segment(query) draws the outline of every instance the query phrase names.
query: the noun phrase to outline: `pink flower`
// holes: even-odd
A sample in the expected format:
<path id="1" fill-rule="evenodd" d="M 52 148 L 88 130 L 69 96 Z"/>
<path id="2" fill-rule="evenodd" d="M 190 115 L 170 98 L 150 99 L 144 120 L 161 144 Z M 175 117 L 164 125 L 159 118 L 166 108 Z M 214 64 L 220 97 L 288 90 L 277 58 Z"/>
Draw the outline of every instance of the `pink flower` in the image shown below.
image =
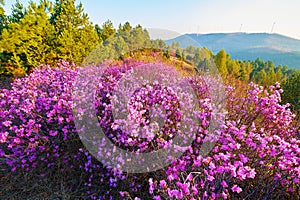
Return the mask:
<path id="1" fill-rule="evenodd" d="M 197 195 L 198 194 L 198 190 L 195 186 L 191 186 L 193 187 L 191 188 L 194 195 Z"/>
<path id="2" fill-rule="evenodd" d="M 215 179 L 213 176 L 209 176 L 208 175 L 207 180 L 212 181 Z"/>
<path id="3" fill-rule="evenodd" d="M 276 156 L 277 154 L 276 149 L 272 149 L 270 153 L 271 156 Z"/>
<path id="4" fill-rule="evenodd" d="M 223 188 L 227 188 L 228 186 L 226 182 L 226 181 L 223 180 L 221 183 L 221 184 Z"/>
<path id="5" fill-rule="evenodd" d="M 54 131 L 50 130 L 49 133 L 49 135 L 54 137 L 55 136 L 58 134 L 58 131 Z"/>
<path id="6" fill-rule="evenodd" d="M 3 124 L 4 126 L 8 127 L 13 123 L 10 121 L 4 121 Z"/>
<path id="7" fill-rule="evenodd" d="M 161 197 L 159 196 L 154 196 L 153 199 L 156 200 L 161 200 Z"/>
<path id="8" fill-rule="evenodd" d="M 251 169 L 248 173 L 247 176 L 248 178 L 252 178 L 253 179 L 254 178 L 256 174 L 255 169 Z"/>
<path id="9" fill-rule="evenodd" d="M 154 188 L 155 190 L 155 184 L 154 186 L 153 179 L 151 178 L 149 178 L 149 193 L 152 194 L 153 194 Z"/>
<path id="10" fill-rule="evenodd" d="M 183 197 L 182 193 L 178 190 L 172 190 L 168 189 L 168 195 L 171 197 L 175 197 L 177 199 L 182 199 Z"/>
<path id="11" fill-rule="evenodd" d="M 8 132 L 3 132 L 5 133 L 0 133 L 0 143 L 2 143 L 6 142 L 7 136 L 8 136 Z"/>
<path id="12" fill-rule="evenodd" d="M 244 168 L 242 168 L 240 167 L 237 172 L 238 175 L 240 180 L 242 180 L 246 179 L 246 174 Z"/>
<path id="13" fill-rule="evenodd" d="M 293 181 L 295 183 L 299 183 L 299 178 L 294 178 Z"/>
<path id="14" fill-rule="evenodd" d="M 14 138 L 13 142 L 14 140 L 14 143 L 18 144 L 22 142 L 21 141 L 20 138 Z"/>
<path id="15" fill-rule="evenodd" d="M 170 181 L 175 180 L 176 177 L 172 174 L 170 174 L 167 179 Z"/>
<path id="16" fill-rule="evenodd" d="M 186 183 L 176 182 L 177 187 L 179 187 L 182 193 L 186 194 L 184 195 L 189 195 L 190 193 L 189 189 L 190 185 L 189 181 L 188 183 Z"/>
<path id="17" fill-rule="evenodd" d="M 232 191 L 238 193 L 242 192 L 242 189 L 236 185 L 232 185 L 234 186 L 231 188 Z"/>
<path id="18" fill-rule="evenodd" d="M 167 187 L 167 184 L 165 180 L 161 180 L 160 183 L 160 187 L 164 189 Z"/>
<path id="19" fill-rule="evenodd" d="M 224 192 L 222 192 L 222 195 L 223 199 L 227 199 L 227 194 Z"/>
<path id="20" fill-rule="evenodd" d="M 197 166 L 201 166 L 201 160 L 199 160 L 198 158 L 194 160 L 194 166 L 199 167 Z"/>
<path id="21" fill-rule="evenodd" d="M 242 154 L 239 154 L 239 159 L 240 157 L 241 162 L 245 163 L 248 162 L 248 158 Z"/>
<path id="22" fill-rule="evenodd" d="M 194 176 L 190 173 L 187 177 L 186 180 L 188 181 L 192 181 L 193 177 Z"/>
<path id="23" fill-rule="evenodd" d="M 230 170 L 232 176 L 235 177 L 237 176 L 236 169 L 236 167 L 232 166 L 232 168 Z"/>

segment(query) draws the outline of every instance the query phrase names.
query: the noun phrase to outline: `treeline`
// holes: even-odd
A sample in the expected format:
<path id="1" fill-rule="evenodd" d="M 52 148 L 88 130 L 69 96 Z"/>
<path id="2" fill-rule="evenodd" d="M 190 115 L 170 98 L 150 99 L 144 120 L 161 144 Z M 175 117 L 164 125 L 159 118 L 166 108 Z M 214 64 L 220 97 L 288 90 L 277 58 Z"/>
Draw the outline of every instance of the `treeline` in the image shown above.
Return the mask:
<path id="1" fill-rule="evenodd" d="M 94 48 L 84 60 L 84 64 L 87 64 L 103 62 L 106 58 L 110 60 L 113 59 L 123 58 L 129 54 L 127 53 L 140 49 L 148 48 L 149 49 L 158 49 L 163 50 L 166 45 L 163 40 L 159 39 L 155 40 L 151 40 L 148 32 L 145 28 L 144 30 L 141 25 L 137 25 L 136 27 L 132 27 L 128 21 L 123 25 L 120 24 L 117 30 L 113 27 L 113 25 L 110 21 L 106 21 L 103 25 L 101 29 L 98 25 L 94 26 L 99 36 L 100 44 Z"/>
<path id="2" fill-rule="evenodd" d="M 18 1 L 13 5 L 11 15 L 6 15 L 2 6 L 5 2 L 1 1 L 0 18 L 0 32 L 1 36 L 0 41 L 0 75 L 11 76 L 15 77 L 22 76 L 42 64 L 47 64 L 54 65 L 61 59 L 80 65 L 87 57 L 91 60 L 100 60 L 106 58 L 110 58 L 114 56 L 130 50 L 145 46 L 157 48 L 163 48 L 165 44 L 160 40 L 151 41 L 148 32 L 140 26 L 132 27 L 129 22 L 122 25 L 120 24 L 118 29 L 115 29 L 111 21 L 107 21 L 101 26 L 97 24 L 93 25 L 90 21 L 88 16 L 85 12 L 81 3 L 76 5 L 74 0 L 57 0 L 53 3 L 47 0 L 40 0 L 39 3 L 32 2 L 26 7 Z"/>
<path id="3" fill-rule="evenodd" d="M 121 24 L 116 29 L 110 20 L 107 21 L 101 25 L 93 24 L 89 19 L 88 14 L 84 12 L 83 6 L 80 2 L 77 6 L 74 0 L 57 0 L 53 3 L 47 0 L 41 0 L 37 3 L 32 2 L 26 7 L 17 0 L 13 7 L 10 15 L 6 15 L 3 8 L 4 1 L 0 0 L 0 77 L 19 77 L 31 72 L 35 68 L 42 64 L 47 64 L 54 66 L 62 59 L 68 61 L 77 65 L 101 62 L 105 59 L 114 59 L 131 55 L 127 53 L 141 48 L 148 48 L 164 50 L 163 55 L 167 58 L 173 56 L 190 63 L 195 66 L 198 71 L 205 71 L 213 69 L 215 65 L 219 72 L 224 79 L 238 79 L 245 82 L 252 81 L 261 85 L 268 86 L 278 82 L 282 83 L 284 91 L 283 96 L 283 101 L 291 103 L 294 110 L 300 112 L 300 94 L 299 90 L 300 74 L 298 70 L 290 69 L 286 66 L 275 66 L 272 61 L 263 61 L 258 58 L 253 61 L 244 61 L 232 59 L 223 48 L 215 55 L 208 48 L 195 48 L 193 45 L 186 48 L 181 48 L 179 43 L 173 43 L 168 46 L 161 40 L 151 40 L 148 32 L 140 24 L 134 27 L 128 22 Z"/>
<path id="4" fill-rule="evenodd" d="M 197 71 L 210 71 L 218 68 L 218 73 L 226 80 L 232 80 L 237 79 L 244 82 L 253 82 L 266 87 L 273 85 L 277 82 L 281 83 L 283 91 L 282 96 L 282 103 L 291 103 L 291 108 L 300 118 L 300 71 L 296 69 L 289 69 L 288 66 L 284 66 L 280 65 L 276 66 L 273 61 L 264 61 L 259 58 L 253 61 L 244 61 L 232 59 L 228 53 L 223 49 L 219 51 L 216 55 L 205 47 L 201 48 L 196 48 L 193 46 L 189 46 L 186 48 L 180 48 L 180 43 L 173 43 L 168 46 L 165 56 L 169 56 L 173 51 L 173 56 L 191 63 L 196 67 Z"/>
<path id="5" fill-rule="evenodd" d="M 185 60 L 191 63 L 195 66 L 198 71 L 205 71 L 212 70 L 216 67 L 223 78 L 233 78 L 238 79 L 242 81 L 248 82 L 252 81 L 260 85 L 267 86 L 275 84 L 277 82 L 283 82 L 295 74 L 299 71 L 295 69 L 289 69 L 288 66 L 281 66 L 283 65 L 275 66 L 274 61 L 264 61 L 259 58 L 253 61 L 247 61 L 235 60 L 230 57 L 230 54 L 227 54 L 225 50 L 221 49 L 215 56 L 213 52 L 205 47 L 201 48 L 196 48 L 193 46 L 189 46 L 186 48 L 180 48 L 180 43 L 173 43 L 168 46 L 168 52 L 173 52 L 173 55 L 180 59 Z"/>
<path id="6" fill-rule="evenodd" d="M 0 75 L 13 76 L 21 76 L 29 72 L 41 64 L 46 64 L 55 65 L 60 58 L 81 66 L 83 62 L 87 63 L 94 62 L 101 62 L 105 59 L 111 59 L 122 55 L 127 52 L 135 50 L 143 47 L 165 49 L 165 56 L 168 57 L 172 52 L 174 56 L 192 63 L 199 70 L 208 70 L 215 64 L 223 77 L 231 77 L 239 79 L 243 81 L 253 81 L 261 85 L 270 85 L 276 82 L 283 82 L 297 70 L 289 70 L 287 66 L 275 66 L 272 61 L 264 62 L 258 58 L 254 61 L 243 61 L 231 59 L 224 49 L 220 50 L 216 55 L 205 47 L 201 48 L 196 48 L 192 45 L 182 50 L 179 43 L 173 43 L 166 48 L 166 44 L 161 40 L 151 40 L 147 30 L 143 29 L 141 25 L 134 27 L 128 22 L 115 28 L 110 20 L 101 25 L 93 25 L 89 20 L 88 15 L 84 12 L 82 3 L 75 5 L 75 0 L 56 0 L 53 4 L 47 0 L 41 0 L 38 4 L 31 1 L 26 8 L 17 0 L 13 7 L 10 15 L 6 15 L 3 8 L 0 6 Z"/>

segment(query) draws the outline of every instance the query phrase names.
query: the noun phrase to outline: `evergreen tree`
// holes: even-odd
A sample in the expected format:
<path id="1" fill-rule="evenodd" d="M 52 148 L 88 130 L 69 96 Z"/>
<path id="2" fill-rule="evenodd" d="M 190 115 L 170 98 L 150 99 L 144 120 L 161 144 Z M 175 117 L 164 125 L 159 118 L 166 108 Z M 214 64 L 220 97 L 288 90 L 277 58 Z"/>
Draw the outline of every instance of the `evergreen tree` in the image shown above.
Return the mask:
<path id="1" fill-rule="evenodd" d="M 191 45 L 186 48 L 187 53 L 194 54 L 195 50 L 195 47 Z"/>
<path id="2" fill-rule="evenodd" d="M 283 90 L 282 97 L 283 103 L 289 103 L 292 105 L 292 109 L 297 113 L 300 120 L 300 80 L 300 71 L 296 71 L 298 72 L 294 72 L 292 76 L 285 81 L 284 82 L 282 85 Z"/>
<path id="3" fill-rule="evenodd" d="M 186 56 L 184 51 L 182 51 L 181 58 L 182 60 L 186 60 Z"/>
<path id="4" fill-rule="evenodd" d="M 155 39 L 157 40 L 152 40 L 152 44 L 151 47 L 157 49 L 155 48 L 162 49 L 166 48 L 166 45 L 164 41 L 160 39 Z"/>
<path id="5" fill-rule="evenodd" d="M 102 30 L 98 24 L 95 25 L 95 30 L 98 36 L 99 42 L 100 43 L 104 42 L 103 41 L 101 35 Z"/>
<path id="6" fill-rule="evenodd" d="M 266 85 L 267 83 L 266 84 L 267 78 L 267 74 L 265 70 L 263 68 L 262 70 L 258 72 L 254 78 L 256 83 L 260 84 L 261 85 Z"/>
<path id="7" fill-rule="evenodd" d="M 129 45 L 130 46 L 131 39 L 132 29 L 133 29 L 129 22 L 127 22 L 122 26 L 120 23 L 117 35 L 122 37 L 126 44 L 127 44 L 128 48 L 129 49 L 130 49 Z"/>
<path id="8" fill-rule="evenodd" d="M 240 76 L 239 70 L 240 72 L 240 67 L 238 63 L 235 61 L 230 59 L 228 60 L 227 61 L 227 65 L 228 73 L 232 75 L 237 78 L 238 77 Z"/>
<path id="9" fill-rule="evenodd" d="M 284 76 L 282 72 L 282 66 L 280 65 L 276 67 L 275 72 L 276 76 L 275 74 L 276 78 L 276 82 L 281 82 L 282 79 L 283 81 L 284 77 Z"/>
<path id="10" fill-rule="evenodd" d="M 2 32 L 2 30 L 6 27 L 7 21 L 7 16 L 5 14 L 4 7 L 3 9 L 4 4 L 4 0 L 0 0 L 0 36 Z"/>
<path id="11" fill-rule="evenodd" d="M 196 50 L 195 55 L 193 59 L 194 64 L 197 66 L 201 60 L 202 59 L 201 54 L 201 49 L 198 47 Z"/>
<path id="12" fill-rule="evenodd" d="M 176 57 L 180 59 L 182 58 L 181 55 L 182 57 L 182 53 L 180 48 L 177 48 L 175 54 Z"/>
<path id="13" fill-rule="evenodd" d="M 12 7 L 12 12 L 10 16 L 8 17 L 8 21 L 11 23 L 18 22 L 25 16 L 26 12 L 26 10 L 23 4 L 18 0 L 17 0 L 15 4 Z"/>
<path id="14" fill-rule="evenodd" d="M 131 31 L 133 27 L 131 26 L 129 22 L 125 22 L 125 23 L 122 27 L 121 23 L 119 26 L 118 33 L 126 32 L 130 32 Z"/>
<path id="15" fill-rule="evenodd" d="M 209 72 L 215 72 L 214 68 L 213 70 L 213 65 L 211 60 L 206 58 L 203 59 L 205 60 L 200 61 L 196 68 L 198 71 Z"/>
<path id="16" fill-rule="evenodd" d="M 228 74 L 226 63 L 226 53 L 224 49 L 223 49 L 218 52 L 218 53 L 215 57 L 214 63 L 215 61 L 216 66 L 218 69 L 221 76 L 224 77 Z"/>
<path id="17" fill-rule="evenodd" d="M 3 6 L 5 5 L 4 2 L 4 0 L 0 0 L 0 15 L 3 15 L 5 13 L 4 10 Z"/>
<path id="18" fill-rule="evenodd" d="M 56 0 L 54 7 L 54 12 L 51 18 L 51 24 L 53 24 L 55 28 L 54 48 L 57 54 L 57 59 L 63 59 L 77 64 L 81 64 L 84 59 L 99 43 L 99 39 L 96 32 L 94 27 L 89 21 L 88 15 L 84 12 L 83 7 L 81 3 L 77 6 L 75 4 L 75 0 Z"/>
<path id="19" fill-rule="evenodd" d="M 15 76 L 19 76 L 23 75 L 34 68 L 38 66 L 42 63 L 48 63 L 48 61 L 53 59 L 53 53 L 50 46 L 50 40 L 53 34 L 54 30 L 53 26 L 49 23 L 49 17 L 51 9 L 51 4 L 47 1 L 41 1 L 39 5 L 37 5 L 33 2 L 30 3 L 24 16 L 17 20 L 12 19 L 7 28 L 3 30 L 2 37 L 0 42 L 0 46 L 2 50 L 1 65 L 5 66 L 6 73 Z"/>
<path id="20" fill-rule="evenodd" d="M 170 52 L 168 48 L 163 54 L 163 56 L 167 58 L 168 60 L 170 57 Z"/>
<path id="21" fill-rule="evenodd" d="M 124 40 L 121 36 L 117 36 L 114 40 L 113 45 L 113 47 L 117 55 L 120 56 L 128 52 L 129 48 L 128 50 L 128 46 Z"/>
<path id="22" fill-rule="evenodd" d="M 112 37 L 116 34 L 116 30 L 113 25 L 111 21 L 109 20 L 107 20 L 107 21 L 103 23 L 102 28 L 100 32 L 100 36 L 103 42 L 104 40 L 104 43 L 107 39 Z"/>
<path id="23" fill-rule="evenodd" d="M 239 63 L 240 67 L 239 74 L 238 78 L 242 81 L 249 81 L 250 77 L 250 74 L 252 70 L 252 69 L 251 65 L 252 66 L 250 62 L 241 62 Z"/>

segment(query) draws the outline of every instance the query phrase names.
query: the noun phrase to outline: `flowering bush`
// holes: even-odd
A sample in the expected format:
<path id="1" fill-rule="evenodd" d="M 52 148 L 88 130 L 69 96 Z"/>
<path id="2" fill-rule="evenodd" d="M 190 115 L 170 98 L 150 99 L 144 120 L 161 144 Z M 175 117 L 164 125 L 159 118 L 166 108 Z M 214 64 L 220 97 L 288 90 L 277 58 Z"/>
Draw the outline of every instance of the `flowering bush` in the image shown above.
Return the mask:
<path id="1" fill-rule="evenodd" d="M 144 64 L 139 62 L 106 68 L 102 66 L 79 69 L 63 60 L 57 68 L 44 67 L 36 70 L 31 74 L 14 82 L 11 90 L 0 90 L 0 164 L 3 169 L 9 168 L 14 174 L 20 171 L 39 173 L 40 178 L 50 176 L 52 171 L 58 171 L 63 174 L 64 179 L 69 181 L 66 185 L 74 194 L 73 198 L 82 192 L 82 186 L 87 196 L 93 199 L 194 199 L 225 199 L 284 198 L 299 197 L 300 159 L 299 139 L 293 124 L 294 116 L 286 105 L 280 105 L 280 85 L 272 86 L 267 90 L 254 84 L 250 84 L 246 94 L 242 97 L 235 94 L 235 89 L 230 86 L 226 87 L 226 95 L 216 95 L 222 86 L 215 78 L 202 76 L 182 78 L 169 68 L 157 68 L 160 64 Z M 134 152 L 134 156 L 150 153 L 150 157 L 158 150 L 169 153 L 161 160 L 142 160 L 133 161 L 126 166 L 125 160 Z M 149 69 L 153 70 L 152 75 L 162 82 L 153 82 L 141 79 L 134 79 L 136 74 L 149 74 Z M 144 173 L 127 173 L 129 168 L 135 166 L 145 167 L 146 163 L 154 166 L 147 166 L 157 171 L 140 171 Z M 95 115 L 100 127 L 98 131 L 92 133 L 89 125 L 95 123 L 90 115 Z M 106 138 L 116 147 L 122 150 L 120 155 L 114 148 L 108 148 L 102 138 Z M 90 84 L 96 89 L 95 95 L 85 87 Z M 225 102 L 228 111 L 226 115 L 221 105 Z M 99 137 L 99 130 L 103 132 L 104 136 Z M 89 107 L 91 101 L 93 106 Z"/>
<path id="2" fill-rule="evenodd" d="M 299 147 L 300 141 L 291 125 L 295 116 L 287 109 L 288 105 L 279 105 L 281 91 L 279 84 L 270 87 L 269 92 L 261 87 L 251 84 L 245 98 L 236 98 L 232 87 L 227 88 L 228 97 L 227 102 L 229 113 L 226 118 L 226 122 L 223 128 L 218 141 L 211 153 L 207 156 L 202 156 L 197 150 L 200 143 L 196 141 L 193 145 L 194 149 L 186 153 L 186 155 L 175 161 L 167 168 L 165 178 L 160 177 L 155 180 L 149 179 L 150 188 L 149 192 L 158 194 L 166 198 L 170 197 L 178 199 L 214 199 L 218 198 L 229 199 L 256 199 L 268 198 L 272 199 L 278 197 L 287 199 L 299 194 L 299 180 L 300 172 L 299 159 L 300 151 Z"/>

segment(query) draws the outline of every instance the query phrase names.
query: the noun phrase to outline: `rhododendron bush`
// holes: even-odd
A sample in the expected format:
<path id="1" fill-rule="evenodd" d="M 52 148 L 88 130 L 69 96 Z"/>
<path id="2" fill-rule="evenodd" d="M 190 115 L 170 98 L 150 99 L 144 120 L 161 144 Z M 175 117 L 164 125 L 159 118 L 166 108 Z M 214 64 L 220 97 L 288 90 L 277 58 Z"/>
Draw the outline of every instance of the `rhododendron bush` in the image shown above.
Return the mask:
<path id="1" fill-rule="evenodd" d="M 61 186 L 60 196 L 70 199 L 88 197 L 92 199 L 253 199 L 283 199 L 300 197 L 299 183 L 300 173 L 300 142 L 295 124 L 295 117 L 286 105 L 280 105 L 282 91 L 279 84 L 266 89 L 250 83 L 244 95 L 237 94 L 235 88 L 226 85 L 223 94 L 216 97 L 217 91 L 222 91 L 222 86 L 215 77 L 200 74 L 196 77 L 181 77 L 169 68 L 158 63 L 146 64 L 139 62 L 132 62 L 106 68 L 102 66 L 95 66 L 81 70 L 63 60 L 57 68 L 43 66 L 24 78 L 18 79 L 13 83 L 11 90 L 0 90 L 0 159 L 1 171 L 13 174 L 26 174 L 37 179 L 47 180 Z M 89 134 L 89 125 L 79 122 L 88 122 L 93 117 L 88 114 L 94 114 L 103 133 L 109 139 L 105 142 L 96 134 Z M 134 69 L 140 69 L 141 74 L 147 74 L 151 68 L 160 81 L 148 82 L 133 80 Z M 135 152 L 135 156 L 162 150 L 165 154 L 160 154 L 162 159 L 152 159 L 150 163 L 145 157 L 128 163 L 129 154 Z M 93 82 L 97 85 L 95 95 L 90 91 L 83 93 L 77 89 L 89 84 Z M 114 149 L 105 148 L 108 140 L 116 147 L 126 153 L 120 153 Z M 103 74 L 94 80 L 89 80 L 90 75 L 98 75 Z M 141 172 L 126 170 L 138 166 Z M 114 99 L 119 96 L 127 100 L 123 102 Z M 212 91 L 211 85 L 221 90 Z M 87 107 L 89 101 L 94 103 L 92 107 Z M 83 71 L 89 73 L 84 80 Z M 117 87 L 120 82 L 127 87 Z M 221 106 L 226 106 L 227 113 Z M 5 175 L 1 175 L 0 179 L 4 179 Z"/>

